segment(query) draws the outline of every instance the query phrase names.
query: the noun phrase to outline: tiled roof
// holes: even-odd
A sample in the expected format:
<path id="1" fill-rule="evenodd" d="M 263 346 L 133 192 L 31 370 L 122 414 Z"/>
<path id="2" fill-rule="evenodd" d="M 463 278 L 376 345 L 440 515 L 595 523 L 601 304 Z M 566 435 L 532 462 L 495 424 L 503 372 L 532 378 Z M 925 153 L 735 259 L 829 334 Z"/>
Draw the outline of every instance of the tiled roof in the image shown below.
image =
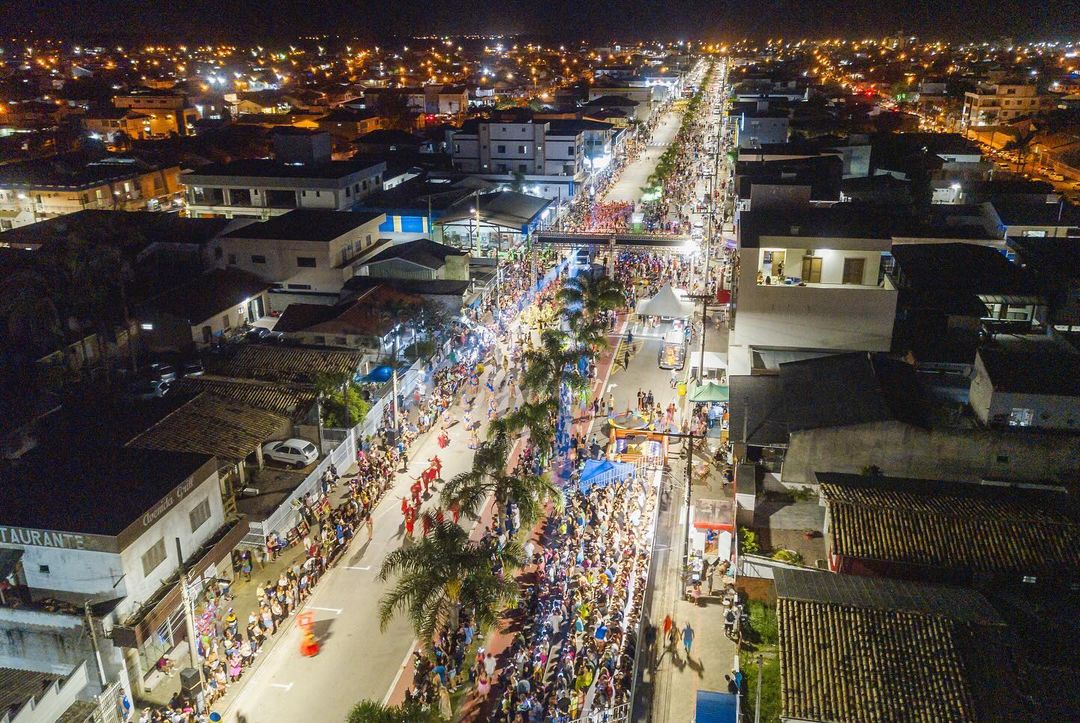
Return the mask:
<path id="1" fill-rule="evenodd" d="M 817 473 L 820 489 L 829 506 L 831 549 L 840 556 L 969 571 L 1014 571 L 1032 574 L 1063 568 L 1080 569 L 1080 507 L 1070 495 L 1058 491 L 957 482 L 867 477 L 853 474 Z"/>
<path id="2" fill-rule="evenodd" d="M 808 721 L 875 723 L 1005 720 L 1030 719 L 1014 708 L 1022 704 L 1005 627 L 999 618 L 987 619 L 982 609 L 992 610 L 978 593 L 940 587 L 854 577 L 814 571 L 777 570 L 776 575 L 783 716 Z M 915 587 L 930 605 L 890 606 L 890 599 L 903 597 Z M 819 582 L 837 590 L 815 590 Z"/>
<path id="3" fill-rule="evenodd" d="M 266 345 L 248 344 L 242 346 L 230 358 L 213 360 L 209 363 L 210 371 L 219 375 L 239 378 L 260 379 L 290 384 L 313 384 L 317 373 L 333 374 L 354 373 L 359 367 L 363 354 L 355 351 L 314 349 Z"/>
<path id="4" fill-rule="evenodd" d="M 196 376 L 187 376 L 174 381 L 171 391 L 183 394 L 197 394 L 203 392 L 209 392 L 247 405 L 292 418 L 295 421 L 306 414 L 315 400 L 316 391 L 312 388 L 247 379 L 237 379 L 204 374 Z"/>
<path id="5" fill-rule="evenodd" d="M 286 417 L 205 392 L 178 409 L 127 444 L 131 447 L 210 454 L 222 460 L 243 460 L 264 442 L 279 434 L 287 424 Z"/>

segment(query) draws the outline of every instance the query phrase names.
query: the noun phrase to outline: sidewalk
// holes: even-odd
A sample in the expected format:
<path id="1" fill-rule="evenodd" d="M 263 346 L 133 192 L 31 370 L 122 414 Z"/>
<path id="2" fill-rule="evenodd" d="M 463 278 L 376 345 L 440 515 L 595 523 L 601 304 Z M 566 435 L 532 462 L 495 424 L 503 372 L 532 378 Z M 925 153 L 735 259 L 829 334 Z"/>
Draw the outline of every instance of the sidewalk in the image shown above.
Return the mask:
<path id="1" fill-rule="evenodd" d="M 242 631 L 246 626 L 249 614 L 253 612 L 258 616 L 260 611 L 256 596 L 256 589 L 259 584 L 277 580 L 283 571 L 306 558 L 306 553 L 302 545 L 295 544 L 278 555 L 276 559 L 259 564 L 257 557 L 253 556 L 253 568 L 250 581 L 245 581 L 239 572 L 231 585 L 232 601 L 223 601 L 216 616 L 218 634 L 225 628 L 222 620 L 229 609 L 233 608 Z M 222 711 L 243 686 L 245 681 L 284 636 L 284 632 L 290 627 L 295 616 L 294 610 L 278 629 L 277 634 L 269 636 L 237 683 L 230 683 L 226 692 L 212 706 Z M 135 701 L 136 707 L 149 705 L 166 706 L 174 694 L 180 691 L 180 677 L 175 672 L 172 676 L 162 677 L 151 691 Z M 331 503 L 336 507 L 345 499 L 348 488 L 347 481 L 357 474 L 355 463 L 341 478 L 335 490 L 330 495 Z M 176 669 L 191 667 L 187 644 L 183 643 L 176 649 L 183 654 L 173 659 Z M 207 610 L 204 597 L 195 606 L 196 620 Z M 365 532 L 361 528 L 357 534 L 364 536 Z"/>

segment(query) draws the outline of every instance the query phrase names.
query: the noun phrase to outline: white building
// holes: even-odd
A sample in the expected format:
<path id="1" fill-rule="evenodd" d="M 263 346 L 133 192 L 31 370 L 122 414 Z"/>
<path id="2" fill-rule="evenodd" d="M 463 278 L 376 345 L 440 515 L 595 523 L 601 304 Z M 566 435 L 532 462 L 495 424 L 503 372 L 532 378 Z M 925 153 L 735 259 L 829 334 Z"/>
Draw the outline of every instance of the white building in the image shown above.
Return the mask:
<path id="1" fill-rule="evenodd" d="M 769 209 L 742 212 L 739 219 L 738 236 L 741 258 L 734 302 L 736 322 L 729 338 L 729 368 L 731 374 L 750 374 L 754 367 L 775 369 L 779 363 L 808 355 L 846 351 L 889 351 L 897 300 L 897 291 L 881 272 L 882 255 L 888 253 L 892 243 L 888 228 L 876 220 L 840 207 L 794 211 Z"/>
<path id="2" fill-rule="evenodd" d="M 459 129 L 447 133 L 447 141 L 454 164 L 458 170 L 471 173 L 524 174 L 528 177 L 560 176 L 576 178 L 583 177 L 585 169 L 585 129 L 568 124 L 555 124 L 549 121 L 502 122 L 469 120 Z"/>
<path id="3" fill-rule="evenodd" d="M 336 296 L 346 280 L 356 275 L 356 269 L 362 260 L 385 245 L 378 242 L 386 235 L 379 230 L 386 218 L 385 214 L 370 212 L 340 212 L 327 210 L 296 209 L 262 222 L 250 223 L 220 236 L 216 241 L 215 255 L 220 265 L 251 272 L 273 285 L 270 296 L 271 308 L 281 311 L 288 292 L 304 295 L 321 293 Z"/>
<path id="4" fill-rule="evenodd" d="M 6 583 L 0 610 L 0 666 L 66 675 L 84 663 L 91 672 L 89 686 L 93 693 L 118 680 L 130 697 L 157 682 L 156 661 L 187 637 L 176 574 L 183 564 L 193 582 L 190 589 L 197 595 L 217 577 L 231 577 L 229 554 L 246 532 L 247 523 L 226 522 L 216 458 L 206 455 L 117 447 L 73 444 L 60 449 L 36 449 L 21 460 L 4 481 L 5 501 L 0 506 L 0 574 Z"/>
<path id="5" fill-rule="evenodd" d="M 250 217 L 265 219 L 287 213 L 294 208 L 347 211 L 365 196 L 381 189 L 386 169 L 385 163 L 371 163 L 359 161 L 326 161 L 290 164 L 264 159 L 245 159 L 227 163 L 211 164 L 183 176 L 189 215 L 196 217 L 223 216 L 227 218 Z"/>
<path id="6" fill-rule="evenodd" d="M 1054 96 L 1040 95 L 1035 85 L 1012 83 L 998 83 L 979 87 L 976 91 L 966 91 L 961 120 L 963 129 L 973 126 L 994 125 L 1006 122 L 1022 116 L 1029 116 L 1054 107 Z"/>

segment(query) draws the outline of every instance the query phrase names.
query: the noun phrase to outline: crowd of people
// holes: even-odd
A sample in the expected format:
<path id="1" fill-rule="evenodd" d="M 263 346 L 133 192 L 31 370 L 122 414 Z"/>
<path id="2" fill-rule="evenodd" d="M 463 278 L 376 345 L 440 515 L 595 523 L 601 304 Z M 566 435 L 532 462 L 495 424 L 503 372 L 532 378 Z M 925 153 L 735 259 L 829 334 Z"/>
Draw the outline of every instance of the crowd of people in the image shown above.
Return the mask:
<path id="1" fill-rule="evenodd" d="M 487 669 L 476 671 L 476 695 L 485 697 L 494 689 L 493 722 L 565 723 L 580 718 L 591 709 L 606 710 L 625 703 L 628 695 L 650 554 L 655 490 L 643 480 L 632 479 L 573 493 L 562 512 L 553 512 L 545 522 L 539 548 L 527 543 L 533 565 L 520 608 L 522 624 L 507 653 L 507 664 L 499 671 L 493 688 Z"/>

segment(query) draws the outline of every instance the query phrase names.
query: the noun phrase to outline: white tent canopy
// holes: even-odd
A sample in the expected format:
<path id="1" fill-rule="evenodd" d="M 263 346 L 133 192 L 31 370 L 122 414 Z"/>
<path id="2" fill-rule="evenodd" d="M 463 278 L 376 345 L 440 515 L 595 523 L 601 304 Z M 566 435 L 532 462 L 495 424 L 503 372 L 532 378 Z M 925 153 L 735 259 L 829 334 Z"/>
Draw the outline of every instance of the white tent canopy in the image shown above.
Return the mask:
<path id="1" fill-rule="evenodd" d="M 640 315 L 668 317 L 675 318 L 687 318 L 693 315 L 693 305 L 680 299 L 679 293 L 670 285 L 665 285 L 656 295 L 649 299 L 642 300 L 637 304 L 636 313 Z"/>

